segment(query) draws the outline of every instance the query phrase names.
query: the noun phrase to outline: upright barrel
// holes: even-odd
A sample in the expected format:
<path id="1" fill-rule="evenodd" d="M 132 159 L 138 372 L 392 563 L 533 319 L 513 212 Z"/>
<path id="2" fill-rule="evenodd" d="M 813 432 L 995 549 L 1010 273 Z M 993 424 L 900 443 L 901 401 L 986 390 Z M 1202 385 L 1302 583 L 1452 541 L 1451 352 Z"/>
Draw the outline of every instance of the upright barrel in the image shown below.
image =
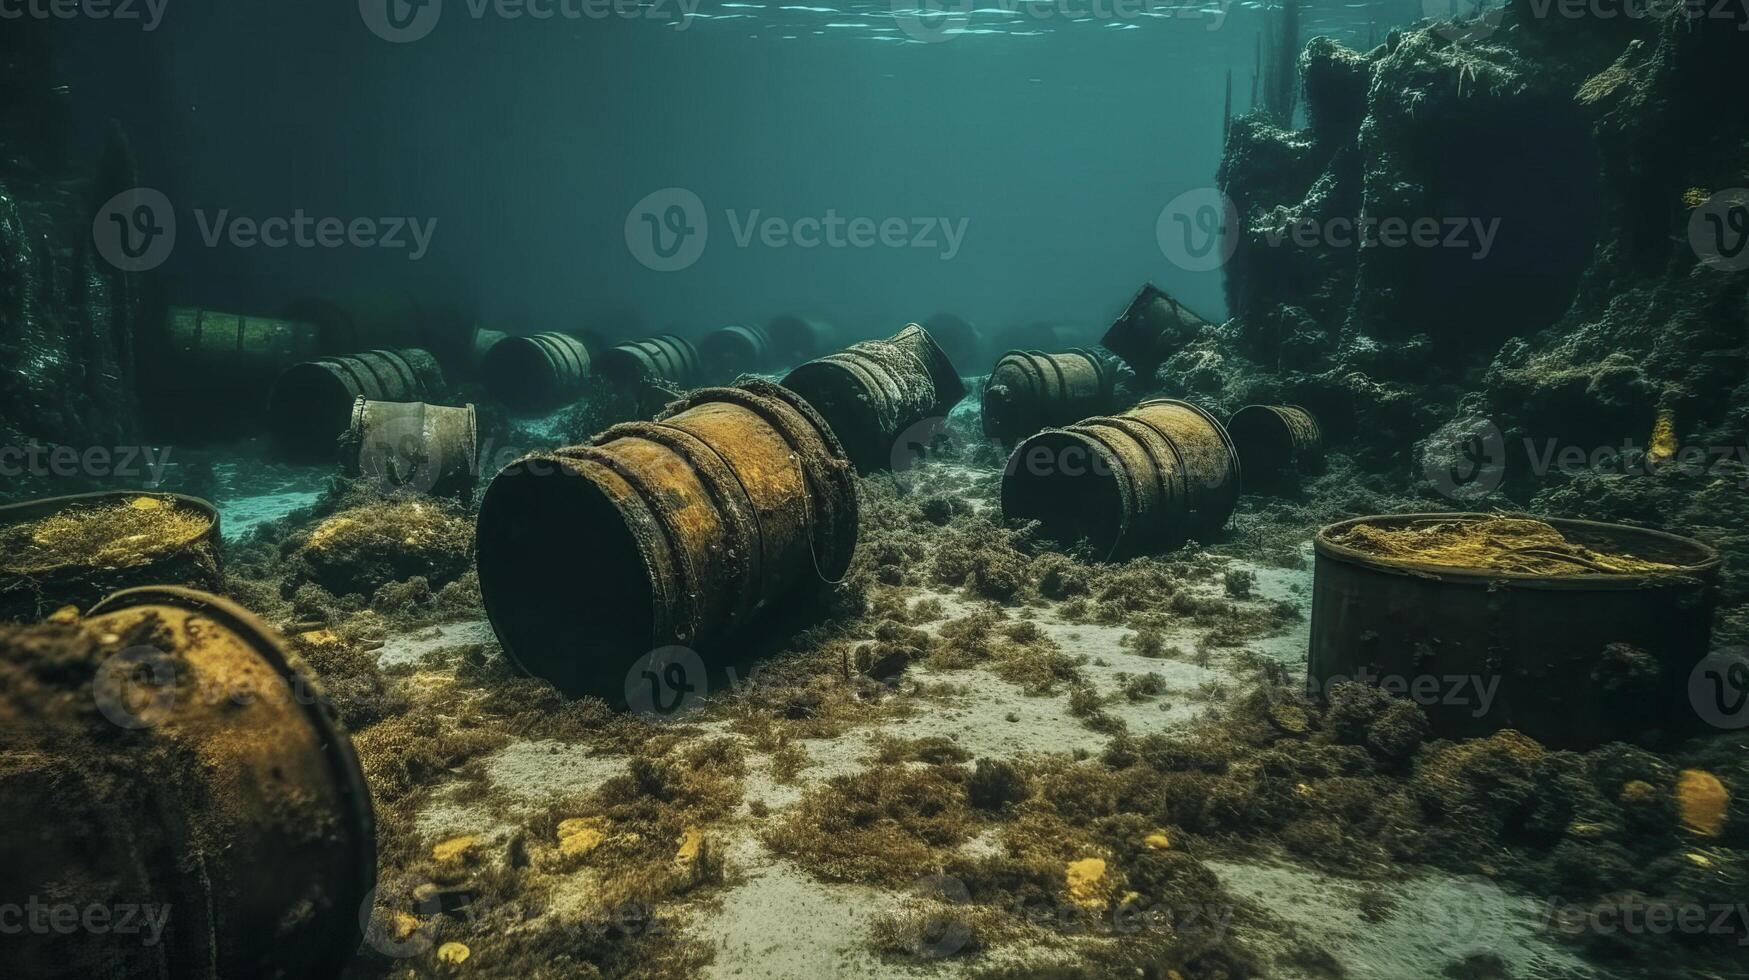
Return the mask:
<path id="1" fill-rule="evenodd" d="M 832 351 L 838 344 L 839 331 L 832 323 L 820 317 L 784 314 L 771 319 L 766 328 L 778 367 L 792 367 Z"/>
<path id="2" fill-rule="evenodd" d="M 504 469 L 487 488 L 479 512 L 476 548 L 481 592 L 490 620 L 508 656 L 526 671 L 573 695 L 594 694 L 619 702 L 628 698 L 628 672 L 648 652 L 672 646 L 709 650 L 812 581 L 839 579 L 847 569 L 857 540 L 857 497 L 848 462 L 831 429 L 804 400 L 776 385 L 752 380 L 737 387 L 696 389 L 657 421 L 615 425 L 585 445 L 532 454 Z"/>
<path id="3" fill-rule="evenodd" d="M 1208 541 L 1220 532 L 1234 511 L 1240 488 L 1240 467 L 1234 444 L 1222 425 L 1205 410 L 1180 400 L 1149 400 L 1120 415 L 1088 419 L 1066 428 L 1044 431 L 1021 442 L 1009 459 L 1000 488 L 1004 515 L 1011 520 L 1037 520 L 1046 536 L 1067 547 L 1083 541 L 1106 560 L 1170 551 L 1193 539 Z"/>
<path id="4" fill-rule="evenodd" d="M 351 477 L 367 480 L 384 491 L 408 491 L 466 500 L 471 498 L 478 477 L 478 442 L 475 406 L 450 407 L 416 403 L 370 401 L 361 396 L 355 402 L 351 424 L 344 439 L 341 457 L 344 471 Z"/>
<path id="5" fill-rule="evenodd" d="M 597 371 L 612 384 L 625 390 L 634 390 L 648 382 L 665 383 L 679 389 L 689 388 L 698 382 L 699 370 L 699 353 L 691 342 L 676 335 L 662 336 L 622 344 L 603 352 L 597 361 Z"/>
<path id="6" fill-rule="evenodd" d="M 1435 733 L 1460 740 L 1510 727 L 1554 748 L 1584 750 L 1609 741 L 1631 742 L 1649 730 L 1681 732 L 1701 725 L 1697 707 L 1733 690 L 1729 680 L 1696 675 L 1711 646 L 1713 592 L 1722 566 L 1718 551 L 1700 542 L 1650 529 L 1575 520 L 1542 519 L 1570 545 L 1655 566 L 1623 573 L 1575 558 L 1569 574 L 1505 570 L 1366 546 L 1384 536 L 1418 537 L 1475 524 L 1535 521 L 1496 514 L 1439 513 L 1361 517 L 1326 527 L 1316 536 L 1309 664 L 1310 680 L 1320 694 L 1344 679 L 1392 687 L 1398 692 L 1435 690 L 1438 697 L 1418 698 Z"/>
<path id="7" fill-rule="evenodd" d="M 1265 490 L 1280 483 L 1297 472 L 1315 469 L 1323 459 L 1323 437 L 1316 418 L 1304 408 L 1290 405 L 1252 405 L 1240 409 L 1227 421 L 1227 428 L 1235 443 L 1248 487 Z"/>
<path id="8" fill-rule="evenodd" d="M 1152 283 L 1146 283 L 1104 336 L 1101 345 L 1117 354 L 1142 378 L 1151 378 L 1161 364 L 1208 325 L 1207 321 L 1185 307 Z"/>
<path id="9" fill-rule="evenodd" d="M 978 364 L 984 355 L 984 338 L 979 328 L 963 317 L 950 313 L 941 313 L 931 317 L 923 323 L 924 328 L 937 342 L 953 364 L 962 368 Z"/>
<path id="10" fill-rule="evenodd" d="M 29 622 L 70 604 L 83 608 L 120 589 L 151 584 L 174 584 L 214 590 L 222 586 L 221 516 L 210 501 L 180 494 L 109 491 L 36 500 L 0 507 L 0 620 Z"/>
<path id="11" fill-rule="evenodd" d="M 891 468 L 897 441 L 911 427 L 930 418 L 943 417 L 967 394 L 960 374 L 922 326 L 913 323 L 888 340 L 863 342 L 796 368 L 781 383 L 807 400 L 828 422 L 860 472 L 866 473 Z"/>
<path id="12" fill-rule="evenodd" d="M 1010 351 L 997 362 L 985 385 L 982 402 L 983 433 L 1010 448 L 1020 440 L 1047 427 L 1058 427 L 1114 409 L 1116 374 L 1108 357 L 1090 349 L 1078 349 L 1051 355 L 1036 351 Z"/>
<path id="13" fill-rule="evenodd" d="M 592 370 L 591 356 L 584 342 L 565 333 L 548 332 L 529 336 L 504 336 L 487 351 L 481 363 L 481 380 L 488 393 L 512 413 L 522 415 L 541 415 L 569 404 L 585 395 Z"/>
<path id="14" fill-rule="evenodd" d="M 366 903 L 375 885 L 376 853 L 372 803 L 348 736 L 326 702 L 317 681 L 266 625 L 229 600 L 187 589 L 153 586 L 121 592 L 103 601 L 82 620 L 70 616 L 32 627 L 0 627 L 0 861 L 11 902 L 33 897 L 54 907 L 107 910 L 105 930 L 24 930 L 5 938 L 8 975 L 46 978 L 336 977 L 358 948 Z"/>
<path id="15" fill-rule="evenodd" d="M 771 339 L 765 328 L 755 325 L 729 325 L 710 332 L 698 342 L 697 347 L 703 373 L 708 381 L 730 381 L 744 374 L 765 372 L 782 365 L 775 364 Z"/>
<path id="16" fill-rule="evenodd" d="M 381 350 L 304 362 L 283 372 L 273 387 L 270 404 L 270 425 L 277 448 L 289 458 L 302 461 L 332 460 L 337 452 L 336 440 L 348 429 L 355 400 L 361 396 L 374 401 L 421 402 L 439 399 L 445 388 L 444 377 L 434 356 L 421 349 L 394 351 Z"/>

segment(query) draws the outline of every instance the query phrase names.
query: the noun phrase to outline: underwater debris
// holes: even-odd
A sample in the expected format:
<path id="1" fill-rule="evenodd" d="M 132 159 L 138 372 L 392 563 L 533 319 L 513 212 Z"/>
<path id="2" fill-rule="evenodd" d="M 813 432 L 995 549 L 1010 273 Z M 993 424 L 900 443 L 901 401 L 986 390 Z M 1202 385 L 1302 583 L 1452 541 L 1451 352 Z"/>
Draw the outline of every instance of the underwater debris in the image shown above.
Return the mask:
<path id="1" fill-rule="evenodd" d="M 1258 491 L 1279 487 L 1295 473 L 1313 471 L 1323 462 L 1323 435 L 1316 419 L 1310 412 L 1297 406 L 1250 405 L 1241 409 L 1230 417 L 1226 425 L 1238 453 L 1242 478 L 1247 490 Z"/>
<path id="2" fill-rule="evenodd" d="M 756 325 L 743 325 L 738 324 L 718 328 L 705 335 L 696 344 L 702 380 L 708 383 L 730 383 L 745 374 L 765 372 L 784 365 L 777 364 L 772 340 L 766 329 Z"/>
<path id="3" fill-rule="evenodd" d="M 1207 320 L 1190 311 L 1151 282 L 1145 284 L 1099 342 L 1125 361 L 1145 384 L 1151 383 L 1159 366 L 1168 358 L 1183 348 L 1209 325 Z"/>
<path id="4" fill-rule="evenodd" d="M 1095 350 L 1082 348 L 1054 354 L 1014 351 L 1003 356 L 993 368 L 983 390 L 982 407 L 983 434 L 1007 447 L 1045 428 L 1067 425 L 1116 409 L 1116 369 L 1109 357 Z"/>
<path id="5" fill-rule="evenodd" d="M 621 344 L 600 353 L 594 364 L 596 374 L 623 390 L 636 390 L 650 383 L 661 383 L 683 390 L 692 387 L 700 377 L 700 356 L 694 345 L 684 338 L 672 334 Z"/>
<path id="6" fill-rule="evenodd" d="M 477 425 L 474 405 L 447 407 L 414 402 L 378 402 L 359 397 L 353 408 L 351 424 L 341 439 L 342 470 L 350 477 L 363 479 L 385 492 L 400 490 L 471 501 L 479 470 Z"/>
<path id="7" fill-rule="evenodd" d="M 492 398 L 516 415 L 537 415 L 569 404 L 583 395 L 591 376 L 591 354 L 584 342 L 568 334 L 556 331 L 528 336 L 508 336 L 500 334 L 479 362 L 479 378 Z"/>
<path id="8" fill-rule="evenodd" d="M 68 906 L 163 910 L 149 931 L 87 932 L 72 940 L 62 931 L 26 930 L 8 940 L 8 968 L 36 976 L 189 974 L 216 969 L 230 975 L 335 975 L 352 958 L 361 938 L 359 911 L 375 880 L 377 861 L 371 800 L 345 729 L 336 724 L 315 680 L 273 631 L 230 601 L 189 589 L 150 587 L 117 592 L 84 618 L 0 630 L 0 722 L 8 738 L 0 773 L 0 855 L 21 895 L 53 896 Z"/>
<path id="9" fill-rule="evenodd" d="M 899 439 L 921 423 L 947 416 L 950 409 L 965 397 L 966 389 L 958 371 L 922 326 L 911 324 L 887 340 L 862 342 L 794 369 L 781 382 L 806 400 L 832 428 L 860 474 L 905 467 L 928 448 L 898 445 Z"/>
<path id="10" fill-rule="evenodd" d="M 289 459 L 304 462 L 325 462 L 335 457 L 337 440 L 348 430 L 356 398 L 390 402 L 426 402 L 439 400 L 447 388 L 438 360 L 425 350 L 412 348 L 395 351 L 379 350 L 300 363 L 284 371 L 274 383 L 270 399 L 269 422 L 276 448 Z"/>
<path id="11" fill-rule="evenodd" d="M 221 586 L 219 515 L 208 501 L 178 495 L 113 492 L 32 501 L 0 508 L 0 619 L 30 621 L 66 604 L 85 608 L 106 594 L 127 587 L 151 584 L 179 584 L 215 590 Z"/>
<path id="12" fill-rule="evenodd" d="M 471 567 L 474 530 L 458 509 L 448 503 L 426 500 L 402 500 L 366 504 L 343 510 L 319 522 L 294 548 L 292 555 L 304 580 L 316 583 L 336 596 L 372 596 L 385 586 L 422 577 L 429 587 L 440 587 L 460 578 Z"/>
<path id="13" fill-rule="evenodd" d="M 1329 537 L 1330 542 L 1378 558 L 1456 568 L 1556 576 L 1586 574 L 1634 575 L 1676 570 L 1676 565 L 1637 558 L 1631 555 L 1595 551 L 1569 540 L 1561 531 L 1543 520 L 1502 515 L 1468 518 L 1456 515 L 1449 521 L 1432 520 L 1411 525 L 1376 526 L 1361 522 Z"/>

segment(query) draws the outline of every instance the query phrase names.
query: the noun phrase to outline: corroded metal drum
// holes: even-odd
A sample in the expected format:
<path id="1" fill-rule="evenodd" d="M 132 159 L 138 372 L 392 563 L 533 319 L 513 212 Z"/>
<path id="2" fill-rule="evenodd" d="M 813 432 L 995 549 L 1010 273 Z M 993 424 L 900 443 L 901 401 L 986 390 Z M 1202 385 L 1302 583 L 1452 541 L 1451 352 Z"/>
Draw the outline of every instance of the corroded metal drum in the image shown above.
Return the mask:
<path id="1" fill-rule="evenodd" d="M 1114 409 L 1116 373 L 1109 357 L 1088 349 L 1078 349 L 1051 355 L 1036 351 L 1010 351 L 997 362 L 986 382 L 982 400 L 983 433 L 1008 447 L 1044 428 L 1062 426 Z"/>
<path id="2" fill-rule="evenodd" d="M 214 590 L 222 587 L 220 514 L 210 501 L 178 494 L 119 491 L 56 497 L 0 507 L 0 620 L 30 622 L 68 605 L 83 608 L 120 589 L 150 584 L 174 584 Z"/>
<path id="3" fill-rule="evenodd" d="M 709 655 L 712 647 L 813 583 L 840 578 L 848 567 L 858 537 L 856 494 L 848 460 L 831 430 L 809 405 L 786 388 L 752 380 L 737 387 L 696 389 L 657 421 L 615 425 L 585 445 L 529 455 L 498 473 L 481 500 L 476 545 L 481 592 L 492 624 L 508 656 L 523 669 L 573 695 L 592 694 L 626 702 L 628 674 L 650 652 L 677 646 Z"/>
<path id="4" fill-rule="evenodd" d="M 711 381 L 730 381 L 745 374 L 766 372 L 776 367 L 771 340 L 765 328 L 754 325 L 733 325 L 720 328 L 705 335 L 696 345 L 705 379 Z"/>
<path id="5" fill-rule="evenodd" d="M 1100 344 L 1118 355 L 1142 378 L 1151 378 L 1158 367 L 1184 343 L 1208 326 L 1208 322 L 1151 283 L 1147 283 L 1104 336 Z"/>
<path id="6" fill-rule="evenodd" d="M 332 460 L 337 452 L 336 440 L 347 431 L 356 399 L 361 396 L 374 401 L 420 402 L 438 400 L 445 390 L 444 376 L 434 356 L 422 349 L 394 351 L 380 350 L 301 363 L 283 372 L 273 387 L 270 403 L 270 423 L 276 446 L 288 457 L 304 461 Z"/>
<path id="7" fill-rule="evenodd" d="M 123 591 L 104 600 L 82 620 L 70 614 L 37 626 L 0 628 L 0 863 L 0 903 L 70 909 L 86 925 L 89 908 L 104 910 L 103 928 L 23 930 L 5 937 L 7 975 L 52 978 L 335 977 L 359 947 L 364 909 L 375 884 L 376 852 L 372 803 L 350 741 L 312 676 L 271 629 L 229 600 L 183 588 L 153 587 Z"/>
<path id="8" fill-rule="evenodd" d="M 1500 518 L 1493 514 L 1438 513 L 1362 517 L 1332 525 L 1317 534 L 1309 661 L 1310 680 L 1321 695 L 1343 679 L 1383 686 L 1420 703 L 1435 732 L 1448 738 L 1471 738 L 1509 727 L 1554 748 L 1583 749 L 1614 740 L 1628 741 L 1649 730 L 1684 730 L 1700 719 L 1690 694 L 1709 694 L 1704 683 L 1691 691 L 1694 670 L 1709 653 L 1714 589 L 1722 561 L 1713 547 L 1649 528 L 1541 518 L 1571 543 L 1596 551 L 1670 566 L 1640 573 L 1535 574 L 1449 565 L 1367 553 L 1342 542 L 1348 532 L 1361 526 L 1388 531 Z"/>
<path id="9" fill-rule="evenodd" d="M 1170 551 L 1192 539 L 1209 541 L 1225 526 L 1237 502 L 1241 470 L 1231 439 L 1213 415 L 1184 401 L 1160 399 L 1147 401 L 1120 415 L 1087 419 L 1065 429 L 1046 430 L 1023 441 L 1012 454 L 1004 474 L 1001 493 L 1004 515 L 1011 520 L 1038 520 L 1044 535 L 1067 547 L 1083 541 L 1106 560 Z"/>
<path id="10" fill-rule="evenodd" d="M 1281 483 L 1295 473 L 1314 470 L 1323 460 L 1323 436 L 1317 421 L 1306 409 L 1296 406 L 1251 405 L 1240 409 L 1227 421 L 1227 428 L 1235 443 L 1248 488 L 1266 489 Z"/>
<path id="11" fill-rule="evenodd" d="M 922 327 L 913 323 L 888 340 L 862 342 L 793 370 L 781 383 L 807 400 L 828 422 L 861 473 L 891 468 L 897 442 L 909 428 L 932 418 L 944 417 L 966 394 L 964 383 L 951 362 Z"/>
<path id="12" fill-rule="evenodd" d="M 622 344 L 604 351 L 597 360 L 596 371 L 621 390 L 635 390 L 648 383 L 665 383 L 677 389 L 685 389 L 697 383 L 699 376 L 699 354 L 691 342 L 674 334 Z"/>
<path id="13" fill-rule="evenodd" d="M 385 491 L 407 491 L 466 500 L 471 498 L 478 476 L 478 442 L 475 406 L 451 407 L 414 403 L 370 401 L 360 396 L 355 402 L 351 424 L 343 441 L 341 459 L 346 475 L 368 481 Z"/>
<path id="14" fill-rule="evenodd" d="M 513 413 L 523 415 L 541 415 L 569 404 L 586 394 L 592 370 L 591 358 L 585 342 L 565 333 L 548 332 L 529 336 L 505 336 L 487 351 L 481 364 L 481 380 L 490 395 Z"/>

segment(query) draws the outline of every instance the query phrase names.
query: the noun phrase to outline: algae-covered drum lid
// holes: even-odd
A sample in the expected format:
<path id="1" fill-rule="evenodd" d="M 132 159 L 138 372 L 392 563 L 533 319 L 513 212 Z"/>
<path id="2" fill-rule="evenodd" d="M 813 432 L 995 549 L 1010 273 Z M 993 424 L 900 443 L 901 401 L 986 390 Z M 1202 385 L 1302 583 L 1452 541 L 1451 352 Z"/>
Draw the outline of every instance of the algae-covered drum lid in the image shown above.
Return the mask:
<path id="1" fill-rule="evenodd" d="M 0 507 L 0 619 L 30 621 L 69 604 L 83 608 L 118 589 L 149 584 L 183 585 L 216 590 L 221 584 L 220 519 L 216 508 L 207 500 L 175 494 L 120 491 L 51 498 Z"/>

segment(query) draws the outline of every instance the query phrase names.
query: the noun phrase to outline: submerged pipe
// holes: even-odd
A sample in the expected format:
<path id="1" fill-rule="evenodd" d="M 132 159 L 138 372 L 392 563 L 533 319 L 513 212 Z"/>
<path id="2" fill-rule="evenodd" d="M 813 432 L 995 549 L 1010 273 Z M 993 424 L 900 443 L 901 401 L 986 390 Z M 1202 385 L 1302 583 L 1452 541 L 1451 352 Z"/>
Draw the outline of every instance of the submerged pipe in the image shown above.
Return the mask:
<path id="1" fill-rule="evenodd" d="M 1187 309 L 1152 283 L 1146 283 L 1102 339 L 1101 345 L 1117 354 L 1143 379 L 1151 379 L 1160 365 L 1176 351 L 1180 345 L 1208 326 L 1207 321 Z"/>
<path id="2" fill-rule="evenodd" d="M 1270 486 L 1296 471 L 1313 469 L 1322 461 L 1323 439 L 1316 417 L 1299 406 L 1252 405 L 1242 408 L 1229 419 L 1227 428 L 1235 444 L 1247 485 L 1260 488 Z"/>
<path id="3" fill-rule="evenodd" d="M 0 631 L 0 728 L 9 734 L 0 767 L 0 865 L 19 895 L 52 895 L 67 906 L 167 910 L 157 943 L 143 943 L 141 932 L 24 932 L 7 938 L 8 973 L 36 977 L 337 977 L 360 943 L 363 911 L 375 885 L 376 847 L 371 800 L 350 741 L 309 672 L 269 627 L 229 600 L 187 589 L 160 586 L 122 591 L 100 602 L 86 617 Z"/>
<path id="4" fill-rule="evenodd" d="M 810 582 L 839 579 L 847 569 L 859 535 L 857 498 L 847 459 L 831 429 L 801 397 L 769 382 L 750 381 L 736 387 L 696 389 L 657 421 L 618 424 L 581 446 L 532 454 L 506 468 L 490 483 L 480 506 L 476 546 L 481 593 L 492 624 L 512 662 L 572 695 L 593 694 L 622 702 L 638 679 L 627 672 L 647 652 L 673 646 L 698 647 L 730 635 Z"/>
<path id="5" fill-rule="evenodd" d="M 774 361 L 772 340 L 765 328 L 753 325 L 733 325 L 720 328 L 705 335 L 696 346 L 705 378 L 712 381 L 729 381 L 746 374 L 765 372 L 779 366 Z"/>
<path id="6" fill-rule="evenodd" d="M 1002 507 L 1008 520 L 1038 520 L 1045 535 L 1065 546 L 1085 540 L 1107 560 L 1170 551 L 1193 539 L 1208 541 L 1226 524 L 1238 499 L 1241 468 L 1233 442 L 1222 425 L 1205 410 L 1181 401 L 1157 398 L 1116 416 L 1091 418 L 1064 429 L 1047 430 L 1023 441 L 1009 458 L 1002 484 Z"/>
<path id="7" fill-rule="evenodd" d="M 355 402 L 351 424 L 343 442 L 342 461 L 346 475 L 369 481 L 384 491 L 410 490 L 435 496 L 471 498 L 478 474 L 478 444 L 475 406 L 448 407 L 425 404 L 371 401 L 360 396 Z"/>
<path id="8" fill-rule="evenodd" d="M 829 423 L 860 473 L 891 469 L 897 440 L 911 427 L 930 418 L 944 417 L 967 393 L 960 375 L 929 334 L 920 326 L 913 323 L 888 340 L 861 342 L 837 353 L 806 363 L 789 374 L 781 383 L 803 397 Z"/>
<path id="9" fill-rule="evenodd" d="M 481 381 L 492 397 L 515 415 L 544 415 L 575 401 L 585 393 L 592 368 L 590 354 L 584 342 L 565 333 L 548 332 L 529 336 L 505 336 L 487 352 L 481 364 Z"/>
<path id="10" fill-rule="evenodd" d="M 290 458 L 307 461 L 333 459 L 337 439 L 348 429 L 355 400 L 362 396 L 374 401 L 422 402 L 436 399 L 444 391 L 444 377 L 434 356 L 420 348 L 397 351 L 380 350 L 307 362 L 286 369 L 274 384 L 270 404 L 270 425 L 277 447 Z"/>
<path id="11" fill-rule="evenodd" d="M 257 393 L 287 367 L 319 354 L 321 341 L 319 327 L 313 322 L 249 316 L 188 307 L 178 307 L 168 310 L 160 368 L 151 379 L 160 389 L 172 384 L 204 390 L 237 390 Z"/>
<path id="12" fill-rule="evenodd" d="M 1061 426 L 1111 410 L 1114 406 L 1116 375 L 1108 358 L 1093 350 L 1078 349 L 1056 354 L 1046 354 L 1036 351 L 1010 351 L 997 362 L 986 383 L 982 403 L 983 433 L 1008 447 L 1043 428 Z"/>
<path id="13" fill-rule="evenodd" d="M 602 353 L 597 361 L 596 371 L 618 388 L 630 390 L 650 382 L 665 383 L 679 389 L 688 388 L 697 382 L 699 371 L 699 353 L 691 342 L 676 335 L 662 336 L 621 344 Z"/>

